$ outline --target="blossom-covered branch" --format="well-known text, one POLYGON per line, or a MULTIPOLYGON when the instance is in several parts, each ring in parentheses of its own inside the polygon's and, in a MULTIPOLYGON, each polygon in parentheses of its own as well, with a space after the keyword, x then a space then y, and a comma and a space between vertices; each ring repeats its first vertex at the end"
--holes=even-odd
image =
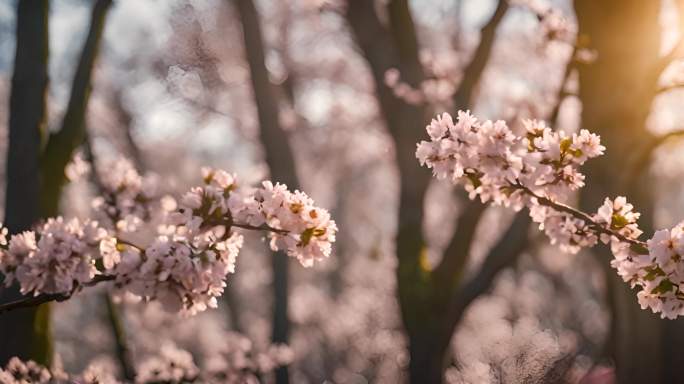
POLYGON ((114 166, 104 182, 103 196, 95 200, 93 206, 100 221, 56 218, 48 220, 34 231, 23 232, 7 239, 7 229, 3 228, 0 238, 0 269, 7 285, 18 282, 22 293, 34 296, 0 306, 0 313, 45 302, 66 300, 83 288, 108 281, 117 292, 132 294, 146 300, 158 300, 169 310, 192 314, 218 305, 216 298, 223 293, 228 273, 234 273, 237 255, 243 243, 243 237, 235 228, 269 231, 271 249, 286 251, 289 256, 297 258, 303 266, 308 267, 330 255, 337 228, 326 209, 315 206, 313 200, 301 191, 290 192, 285 185, 265 182, 259 188, 238 188, 235 176, 221 170, 203 169, 204 185, 192 188, 177 201, 169 197, 160 198, 147 179, 141 177, 127 161, 114 166), (144 246, 127 238, 155 223, 152 242, 144 246))
POLYGON ((663 317, 674 318, 684 313, 684 222, 671 230, 660 230, 647 242, 638 239, 642 232, 636 223, 640 215, 624 197, 606 198, 604 204, 593 214, 583 212, 566 204, 573 192, 584 186, 584 176, 578 169, 589 159, 602 155, 605 149, 598 136, 584 130, 572 135, 553 131, 542 122, 533 120, 524 121, 525 132, 516 135, 503 121, 479 121, 467 112, 460 112, 455 123, 449 114, 440 115, 426 127, 431 140, 418 143, 416 155, 422 164, 432 168, 435 176, 441 179, 450 178, 454 183, 463 185, 472 198, 478 197, 484 202, 511 207, 517 211, 527 206, 531 217, 551 240, 566 251, 575 253, 584 247, 591 247, 599 241, 609 244, 615 257, 611 263, 621 277, 639 290, 637 296, 642 308, 649 308, 663 317))

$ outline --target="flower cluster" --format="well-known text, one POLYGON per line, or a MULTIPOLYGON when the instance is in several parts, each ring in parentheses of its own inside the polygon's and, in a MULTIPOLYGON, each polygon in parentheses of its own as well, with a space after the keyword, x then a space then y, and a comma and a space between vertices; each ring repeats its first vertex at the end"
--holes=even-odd
POLYGON ((4 370, 0 369, 0 382, 8 384, 33 383, 43 384, 55 381, 52 374, 49 370, 33 361, 23 362, 18 357, 13 357, 8 363, 4 370))
POLYGON ((225 287, 227 274, 234 272, 236 259, 243 242, 243 236, 231 230, 231 214, 225 203, 225 197, 234 186, 234 177, 222 171, 218 171, 206 187, 195 187, 185 194, 178 205, 167 202, 167 208, 172 208, 163 224, 159 226, 157 238, 145 249, 117 240, 101 243, 101 253, 113 262, 107 271, 116 277, 114 286, 147 300, 159 300, 168 311, 182 311, 191 314, 218 306, 216 298, 222 294, 225 287))
POLYGON ((195 364, 191 354, 170 344, 166 344, 162 348, 159 355, 150 357, 143 361, 138 368, 138 375, 136 378, 136 383, 187 383, 197 381, 199 374, 199 369, 195 364))
POLYGON ((584 175, 579 172, 579 167, 589 159, 601 155, 605 149, 600 143, 599 137, 584 130, 572 135, 553 131, 542 122, 525 120, 525 135, 515 135, 503 121, 479 121, 467 112, 459 112, 456 123, 447 113, 439 116, 426 127, 431 141, 423 141, 418 144, 416 155, 421 163, 433 169, 433 174, 439 179, 450 178, 454 183, 464 185, 471 199, 479 196, 481 201, 511 207, 517 210, 527 206, 531 217, 554 243, 569 252, 576 252, 585 247, 590 247, 600 241, 609 245, 615 257, 611 264, 624 280, 640 290, 637 295, 642 308, 649 308, 663 317, 673 318, 684 314, 684 237, 684 222, 671 230, 659 230, 646 244, 638 239, 642 232, 637 225, 639 215, 624 197, 607 199, 595 214, 584 213, 565 204, 572 193, 584 185, 584 175))
MULTIPOLYGON (((277 368, 292 363, 293 353, 287 345, 271 345, 263 352, 255 350, 251 340, 240 334, 230 332, 221 341, 224 346, 206 361, 206 366, 201 372, 191 353, 178 347, 171 342, 164 343, 158 352, 142 359, 135 367, 136 374, 134 382, 140 384, 167 383, 220 383, 229 384, 258 383, 277 368)), ((92 362, 81 374, 76 375, 64 372, 60 369, 49 369, 33 361, 23 361, 14 356, 4 369, 0 369, 0 384, 65 384, 69 383, 92 384, 122 384, 111 371, 92 362)))
POLYGON ((114 228, 119 232, 134 232, 147 221, 158 208, 159 195, 158 178, 153 175, 141 176, 129 160, 123 158, 119 158, 107 165, 107 171, 98 173, 102 175, 99 183, 101 188, 100 196, 94 199, 91 204, 95 214, 95 219, 109 228, 114 228))
POLYGON ((77 219, 65 220, 60 217, 55 219, 50 219, 36 231, 28 231, 12 236, 8 243, 6 237, 7 229, 3 227, 0 242, 0 269, 5 277, 5 282, 8 286, 16 280, 24 294, 31 292, 52 294, 57 293, 69 293, 79 286, 89 283, 99 273, 95 265, 102 257, 99 251, 100 242, 107 239, 107 232, 95 222, 87 220, 83 223, 77 219))
POLYGON ((435 176, 440 179, 448 178, 457 183, 464 184, 471 198, 479 197, 483 203, 491 200, 494 204, 510 206, 517 210, 525 206, 530 207, 530 215, 551 240, 566 251, 577 252, 581 247, 595 245, 596 237, 591 235, 584 221, 539 203, 539 198, 565 202, 571 193, 584 185, 584 175, 579 172, 579 167, 587 160, 604 153, 599 138, 585 130, 570 136, 562 132, 554 132, 542 122, 534 120, 523 121, 526 131, 524 136, 515 135, 503 121, 479 121, 467 112, 459 112, 457 122, 453 121, 450 115, 444 114, 435 118, 427 128, 431 141, 423 141, 418 144, 416 155, 422 164, 432 168, 435 176))
POLYGON ((584 185, 584 176, 577 170, 586 160, 602 154, 605 148, 601 145, 598 137, 585 130, 571 136, 561 132, 554 132, 542 122, 531 120, 523 122, 527 130, 525 136, 515 135, 503 121, 479 121, 467 112, 459 112, 456 124, 447 113, 435 118, 426 128, 431 140, 418 143, 416 154, 421 164, 432 168, 435 176, 440 179, 449 178, 457 183, 463 183, 473 199, 477 195, 484 202, 491 201, 520 209, 534 198, 527 191, 556 200, 565 200, 570 193, 584 185))
POLYGON ((258 377, 262 377, 277 368, 291 363, 294 357, 291 349, 285 345, 270 345, 264 352, 256 351, 251 340, 238 333, 230 332, 224 335, 223 346, 207 363, 207 380, 211 382, 231 384, 252 383, 259 382, 258 377))
POLYGON ((204 185, 192 188, 177 201, 167 197, 163 203, 150 203, 141 185, 142 180, 133 169, 121 166, 125 172, 115 172, 107 187, 113 197, 101 205, 116 225, 107 230, 93 221, 50 219, 38 229, 13 236, 7 242, 6 229, 0 232, 0 270, 7 276, 6 284, 18 279, 23 293, 42 294, 57 294, 66 299, 82 287, 110 279, 119 292, 132 294, 147 301, 158 299, 168 311, 192 314, 217 306, 217 299, 224 291, 227 275, 235 271, 236 258, 243 244, 243 237, 236 229, 266 230, 270 232, 272 249, 283 249, 307 267, 330 255, 337 228, 327 211, 317 206, 304 192, 290 192, 284 185, 265 182, 261 188, 239 190, 234 176, 222 170, 203 169, 204 185), (153 242, 144 246, 126 240, 127 228, 121 228, 120 222, 144 222, 150 204, 165 208, 161 224, 156 227, 153 242), (116 191, 122 193, 124 197, 117 196, 116 191))
POLYGON ((271 241, 270 245, 273 250, 285 250, 289 256, 297 258, 303 266, 310 267, 317 261, 330 256, 331 250, 331 243, 335 241, 337 227, 327 210, 315 206, 313 200, 301 191, 290 192, 284 184, 275 184, 265 181, 260 188, 255 189, 249 197, 229 202, 235 213, 236 220, 244 220, 249 224, 255 226, 265 225, 276 230, 270 232, 271 241))
POLYGON ((401 80, 399 71, 395 68, 391 68, 385 72, 384 80, 386 86, 391 89, 395 97, 402 100, 409 105, 436 104, 442 104, 449 105, 456 90, 455 82, 453 81, 452 76, 442 75, 427 79, 421 82, 418 89, 401 80))

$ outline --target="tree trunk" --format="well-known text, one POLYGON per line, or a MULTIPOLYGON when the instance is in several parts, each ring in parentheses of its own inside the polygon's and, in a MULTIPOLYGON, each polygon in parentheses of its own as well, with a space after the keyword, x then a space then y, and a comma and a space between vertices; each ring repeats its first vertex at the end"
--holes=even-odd
MULTIPOLYGON (((260 27, 259 16, 254 4, 251 0, 237 0, 236 4, 242 24, 243 30, 244 47, 250 71, 253 94, 256 106, 260 131, 259 137, 264 149, 266 162, 269 167, 271 176, 275 181, 287 184, 290 189, 299 189, 299 182, 296 172, 295 160, 287 135, 280 125, 279 118, 279 108, 274 86, 269 79, 268 71, 265 65, 263 34, 260 27)), ((282 252, 277 252, 272 255, 273 291, 274 304, 273 308, 272 341, 276 343, 287 343, 289 339, 290 325, 288 314, 288 272, 289 258, 282 252)), ((276 383, 281 384, 289 383, 287 367, 280 367, 276 372, 276 383)))
MULTIPOLYGON (((65 181, 64 169, 76 147, 83 141, 86 108, 90 89, 90 77, 101 38, 106 13, 112 0, 98 0, 94 7, 90 28, 75 76, 68 107, 61 130, 51 136, 42 155, 42 137, 46 133, 45 124, 46 119, 45 96, 48 80, 47 68, 48 58, 48 0, 26 0, 18 2, 17 25, 17 47, 10 108, 10 148, 8 152, 8 177, 5 221, 11 233, 27 230, 41 217, 55 216, 58 212, 58 206, 62 187, 65 181)), ((14 355, 49 365, 52 353, 49 303, 34 309, 26 309, 3 315, 0 321, 0 363, 4 363, 14 355)), ((2 300, 13 300, 20 296, 17 289, 7 289, 2 292, 2 300)))
MULTIPOLYGON (((435 274, 427 265, 425 260, 427 247, 423 234, 424 198, 431 179, 430 172, 421 167, 415 158, 415 145, 426 136, 423 129, 431 112, 427 106, 408 104, 397 98, 384 81, 385 72, 393 67, 400 70, 402 80, 418 90, 424 78, 415 28, 407 0, 390 0, 387 5, 389 25, 384 26, 375 12, 374 1, 349 0, 347 8, 346 18, 372 72, 380 111, 394 142, 400 181, 398 226, 395 238, 398 263, 397 272, 397 289, 403 324, 409 337, 409 378, 411 383, 442 383, 448 355, 447 351, 454 330, 466 304, 458 295, 460 271, 457 267, 463 263, 448 261, 454 267, 444 271, 442 280, 449 282, 447 288, 437 281, 435 274)), ((456 102, 461 107, 469 101, 487 62, 492 47, 495 29, 509 6, 502 1, 483 31, 483 39, 468 67, 469 79, 462 84, 456 102)), ((464 251, 457 254, 445 254, 444 258, 467 258, 471 239, 456 232, 453 242, 462 242, 464 251)), ((478 280, 478 287, 488 287, 493 279, 478 280)), ((484 288, 475 295, 485 292, 484 288)))
MULTIPOLYGON (((598 1, 590 0, 576 0, 575 5, 579 26, 578 47, 595 50, 598 58, 592 63, 578 65, 580 88, 579 95, 582 102, 582 127, 600 135, 602 142, 607 148, 606 155, 586 163, 587 187, 582 191, 581 204, 585 210, 595 211, 605 197, 624 195, 641 213, 640 226, 647 234, 653 231, 653 199, 646 176, 636 185, 621 185, 626 159, 640 148, 642 143, 652 139, 646 128, 646 123, 656 91, 658 78, 662 70, 659 55, 661 33, 658 20, 661 4, 657 1, 621 0, 598 1)), ((609 293, 614 296, 607 300, 613 304, 612 325, 609 340, 614 344, 607 347, 616 363, 618 383, 659 383, 674 382, 664 376, 668 361, 663 347, 670 343, 665 332, 665 324, 678 324, 675 328, 680 330, 684 321, 665 321, 650 312, 640 309, 633 291, 606 265, 612 256, 605 248, 597 252, 607 270, 609 293)))
POLYGON ((443 383, 443 374, 446 363, 445 358, 448 341, 445 346, 444 340, 450 340, 451 335, 424 335, 420 337, 411 337, 409 349, 411 358, 409 364, 409 377, 410 383, 439 384, 443 383))
MULTIPOLYGON (((40 217, 39 206, 40 185, 39 160, 42 137, 45 131, 46 115, 46 102, 45 98, 48 81, 48 0, 25 0, 17 3, 16 52, 10 99, 9 145, 7 163, 7 172, 5 224, 11 233, 16 233, 30 229, 40 217)), ((49 328, 49 306, 45 304, 38 308, 24 309, 0 315, 0 362, 4 366, 11 357, 18 356, 23 359, 31 359, 44 364, 49 364, 52 350, 49 328)), ((0 301, 4 302, 17 299, 21 296, 17 287, 1 288, 0 301)))
POLYGON ((93 8, 88 34, 82 50, 72 84, 70 97, 60 130, 50 136, 41 159, 41 213, 44 218, 58 215, 61 192, 66 180, 64 169, 71 159, 75 150, 84 142, 86 134, 85 127, 88 103, 92 87, 91 80, 95 62, 100 46, 107 13, 113 0, 97 0, 93 8))

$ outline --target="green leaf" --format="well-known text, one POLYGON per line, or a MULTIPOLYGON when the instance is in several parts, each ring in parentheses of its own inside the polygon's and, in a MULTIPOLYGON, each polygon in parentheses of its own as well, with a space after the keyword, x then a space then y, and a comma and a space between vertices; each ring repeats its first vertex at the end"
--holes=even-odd
POLYGON ((313 228, 307 228, 301 235, 300 237, 300 241, 298 245, 299 246, 305 246, 309 244, 314 234, 315 229, 313 228))
POLYGON ((668 279, 663 279, 658 286, 651 291, 652 294, 663 294, 671 291, 677 286, 668 279))
POLYGON ((615 213, 612 215, 611 222, 611 227, 614 229, 621 229, 625 227, 625 226, 629 224, 629 221, 623 216, 619 214, 615 213))
POLYGON ((567 152, 570 147, 572 144, 572 139, 568 137, 565 138, 560 141, 560 148, 561 152, 567 152))
POLYGON ((648 249, 645 246, 636 244, 631 244, 629 249, 636 253, 641 255, 645 255, 649 253, 648 249))

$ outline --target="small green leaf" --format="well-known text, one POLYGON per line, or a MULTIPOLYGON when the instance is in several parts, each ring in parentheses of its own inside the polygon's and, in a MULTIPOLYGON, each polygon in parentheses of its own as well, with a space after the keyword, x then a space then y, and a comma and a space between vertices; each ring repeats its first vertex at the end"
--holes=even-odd
POLYGON ((619 214, 615 213, 612 215, 611 222, 611 227, 614 229, 618 229, 618 230, 623 228, 630 223, 629 222, 624 216, 623 216, 619 214))
POLYGON ((314 234, 315 229, 313 228, 307 228, 301 235, 300 237, 300 241, 298 245, 299 246, 307 246, 310 242, 314 234))
POLYGON ((663 279, 658 286, 651 291, 652 294, 663 294, 671 291, 676 287, 674 283, 673 283, 668 279, 663 279))
POLYGON ((631 244, 629 249, 636 253, 641 255, 645 255, 649 253, 648 249, 645 246, 636 244, 631 244))
POLYGON ((570 147, 572 144, 572 139, 568 137, 565 138, 560 141, 560 148, 561 152, 567 152, 570 147))

